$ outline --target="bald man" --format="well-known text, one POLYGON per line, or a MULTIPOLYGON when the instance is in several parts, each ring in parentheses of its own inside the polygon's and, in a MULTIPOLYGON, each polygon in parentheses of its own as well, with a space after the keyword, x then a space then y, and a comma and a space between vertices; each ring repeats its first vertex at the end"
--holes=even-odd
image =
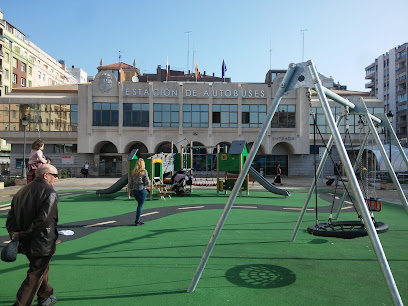
POLYGON ((53 292, 53 288, 48 284, 49 263, 56 249, 56 241, 58 237, 57 227, 58 217, 58 207, 57 209, 58 198, 53 186, 58 179, 58 171, 52 164, 44 164, 39 166, 35 173, 35 177, 31 183, 26 185, 17 192, 13 198, 10 210, 7 217, 6 227, 12 239, 19 238, 19 252, 25 254, 29 261, 29 267, 26 278, 21 285, 17 293, 15 305, 32 305, 36 296, 37 296, 38 305, 54 305, 57 301, 56 297, 52 296, 53 292))

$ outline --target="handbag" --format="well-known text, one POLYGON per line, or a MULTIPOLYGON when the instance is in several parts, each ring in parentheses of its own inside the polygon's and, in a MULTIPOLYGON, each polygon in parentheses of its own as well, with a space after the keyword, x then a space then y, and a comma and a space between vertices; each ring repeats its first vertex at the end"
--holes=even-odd
POLYGON ((16 260, 18 251, 19 241, 18 239, 15 239, 10 242, 2 249, 1 254, 1 260, 7 262, 13 262, 16 260))

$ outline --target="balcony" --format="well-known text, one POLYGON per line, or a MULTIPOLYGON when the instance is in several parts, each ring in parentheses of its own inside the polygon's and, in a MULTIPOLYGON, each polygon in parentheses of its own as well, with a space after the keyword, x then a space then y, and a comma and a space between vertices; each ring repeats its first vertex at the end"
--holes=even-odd
POLYGON ((365 88, 374 88, 375 86, 375 85, 374 81, 372 81, 370 82, 365 84, 365 88))
POLYGON ((405 71, 406 70, 406 66, 402 66, 404 67, 401 67, 397 69, 396 68, 396 73, 400 72, 401 71, 405 71))
POLYGON ((367 74, 366 73, 365 79, 374 79, 375 77, 375 71, 373 71, 371 72, 367 74))
POLYGON ((0 41, 4 42, 5 40, 3 35, 1 33, 0 35, 0 41))

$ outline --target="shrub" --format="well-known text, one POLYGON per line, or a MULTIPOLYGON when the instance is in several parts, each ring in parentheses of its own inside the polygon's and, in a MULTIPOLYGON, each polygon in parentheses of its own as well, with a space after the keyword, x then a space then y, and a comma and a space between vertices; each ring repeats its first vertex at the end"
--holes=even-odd
POLYGON ((70 178, 71 176, 71 171, 68 169, 62 169, 59 174, 59 179, 70 178))
POLYGON ((4 182, 4 186, 6 187, 10 186, 14 186, 16 185, 15 183, 15 179, 13 178, 7 178, 4 182))

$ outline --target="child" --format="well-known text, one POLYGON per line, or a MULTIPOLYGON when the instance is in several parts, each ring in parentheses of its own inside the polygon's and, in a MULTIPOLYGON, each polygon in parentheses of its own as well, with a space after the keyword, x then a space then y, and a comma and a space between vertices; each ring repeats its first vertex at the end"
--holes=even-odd
POLYGON ((43 164, 47 164, 48 162, 44 155, 42 150, 44 149, 44 143, 41 139, 37 139, 32 143, 31 147, 32 149, 29 158, 28 165, 27 184, 31 182, 34 178, 35 176, 35 172, 39 165, 43 164))

